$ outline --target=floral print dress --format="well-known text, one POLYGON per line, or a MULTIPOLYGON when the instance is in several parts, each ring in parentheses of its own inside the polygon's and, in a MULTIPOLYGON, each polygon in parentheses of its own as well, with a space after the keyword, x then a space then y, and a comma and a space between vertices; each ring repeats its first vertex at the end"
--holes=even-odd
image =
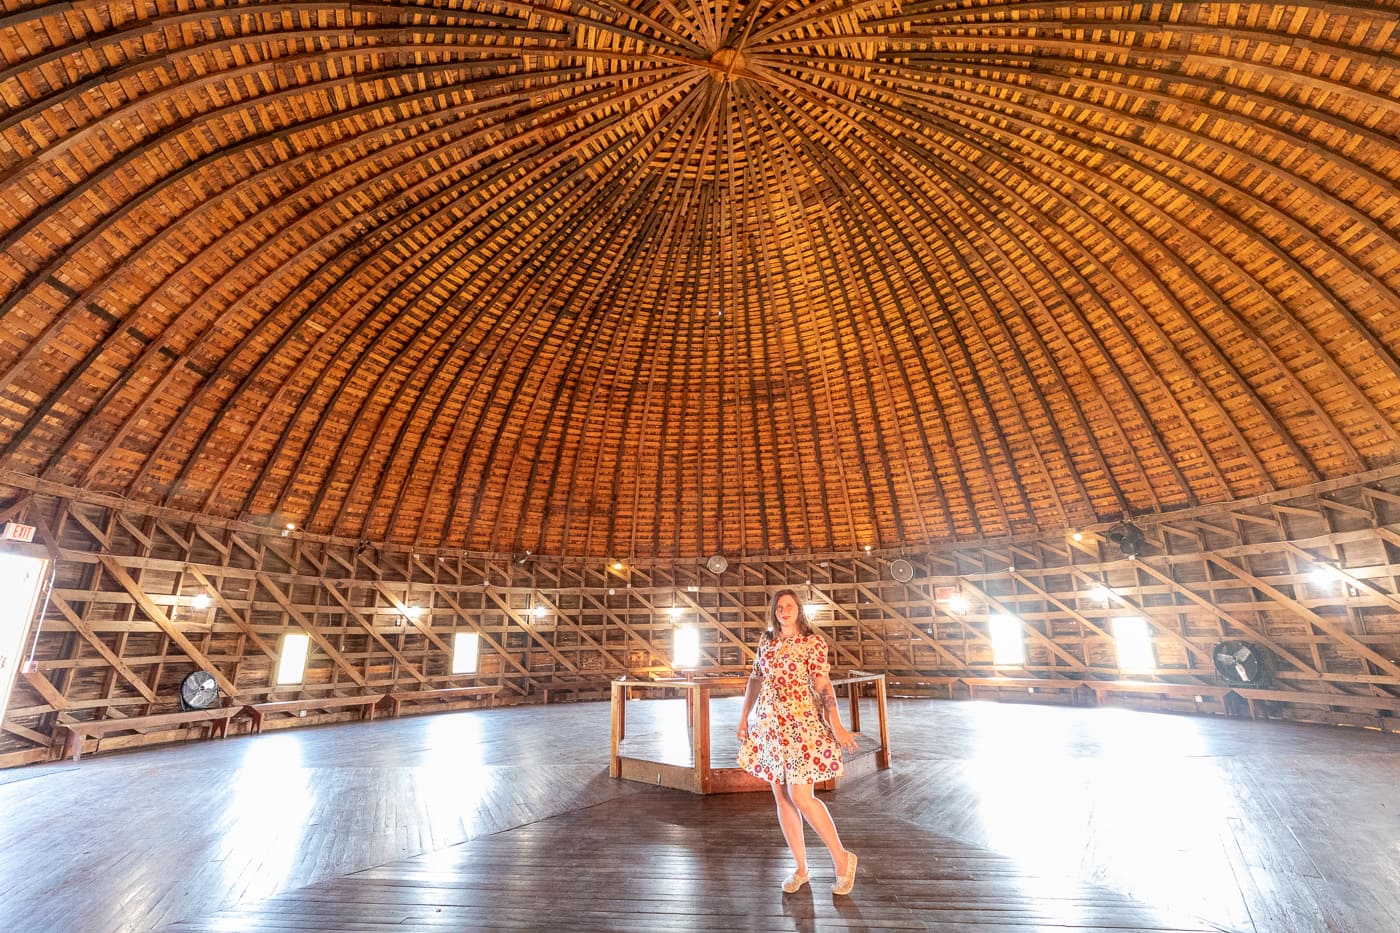
POLYGON ((811 784, 839 776, 843 768, 839 746, 832 732, 820 714, 812 686, 813 677, 829 673, 826 643, 819 634, 791 638, 765 639, 755 660, 755 671, 763 677, 756 707, 756 728, 750 731, 739 752, 738 763, 741 768, 766 781, 787 784, 811 784))

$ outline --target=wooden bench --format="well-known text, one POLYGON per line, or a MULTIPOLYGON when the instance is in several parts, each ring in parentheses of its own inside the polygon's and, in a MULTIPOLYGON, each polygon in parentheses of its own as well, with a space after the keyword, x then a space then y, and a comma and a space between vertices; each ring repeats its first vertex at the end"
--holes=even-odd
POLYGON ((554 684, 543 689, 543 698, 545 703, 576 701, 587 699, 605 699, 610 695, 611 681, 585 682, 579 682, 554 684))
POLYGON ((958 678, 969 690, 969 699, 976 699, 976 693, 978 689, 1012 690, 1032 694, 1041 692, 1052 693, 1069 693, 1072 701, 1076 701, 1080 690, 1086 686, 1086 682, 1077 680, 1006 677, 970 677, 964 676, 958 678))
POLYGON ((328 711, 359 707, 361 720, 373 720, 375 706, 385 697, 384 693, 352 696, 331 696, 290 700, 271 701, 253 704, 244 707, 252 719, 252 734, 261 733, 265 717, 270 714, 281 713, 300 714, 311 711, 328 711))
POLYGON ((119 732, 145 733, 149 730, 159 730, 165 727, 197 723, 209 723, 211 737, 226 737, 228 723, 231 718, 243 712, 244 707, 233 706, 202 710, 197 710, 86 721, 63 721, 58 724, 66 731, 64 755, 70 754, 74 762, 80 761, 85 737, 95 737, 99 742, 103 736, 119 732))
POLYGON ((887 679, 888 695, 898 697, 923 697, 941 695, 949 699, 953 698, 955 689, 961 682, 960 678, 953 676, 928 676, 926 677, 899 677, 887 679))
POLYGON ((1393 715, 1400 715, 1400 698, 1364 695, 1360 696, 1309 691, 1278 690, 1237 687, 1233 691, 1247 702, 1251 719, 1260 718, 1260 712, 1264 718, 1269 718, 1267 708, 1261 705, 1270 702, 1281 702, 1295 705, 1331 707, 1372 711, 1378 714, 1389 712, 1393 715))
POLYGON ((498 685, 478 685, 476 686, 463 686, 390 693, 384 697, 383 705, 390 716, 395 718, 400 716, 403 704, 417 701, 430 700, 452 701, 474 697, 487 697, 492 703, 502 687, 498 685))
POLYGON ((1092 690, 1098 703, 1102 706, 1109 696, 1127 694, 1148 696, 1156 698, 1167 697, 1190 700, 1198 705, 1208 699, 1222 703, 1233 688, 1217 685, 1183 684, 1160 682, 1115 680, 1117 681, 1086 681, 1082 684, 1092 690))

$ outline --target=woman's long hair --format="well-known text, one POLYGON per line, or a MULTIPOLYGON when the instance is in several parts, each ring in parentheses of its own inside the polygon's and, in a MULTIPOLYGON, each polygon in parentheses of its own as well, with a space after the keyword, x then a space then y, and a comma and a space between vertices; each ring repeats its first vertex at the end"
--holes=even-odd
POLYGON ((773 595, 767 615, 767 626, 762 637, 764 641, 777 639, 780 635, 782 628, 777 616, 776 611, 779 600, 785 596, 790 596, 798 607, 797 623, 800 634, 804 636, 814 635, 814 631, 807 620, 802 601, 795 590, 787 587, 778 591, 773 595))

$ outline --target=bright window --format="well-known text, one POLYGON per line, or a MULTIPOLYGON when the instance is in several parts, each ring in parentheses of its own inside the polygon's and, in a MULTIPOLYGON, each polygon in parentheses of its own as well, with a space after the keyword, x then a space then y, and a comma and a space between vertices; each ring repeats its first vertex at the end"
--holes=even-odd
POLYGON ((994 662, 995 666, 1024 666, 1024 641, 1021 621, 1010 615, 1000 614, 989 616, 989 626, 993 649, 994 662))
POLYGON ((303 680, 309 649, 309 636, 305 634, 291 633, 284 636, 277 674, 277 685, 300 684, 303 680))
POLYGON ((478 665, 479 647, 479 637, 477 633, 465 632, 456 632, 453 639, 452 668, 452 674, 469 674, 476 673, 478 665))
POLYGON ((25 656, 25 638, 35 611, 47 567, 47 561, 11 553, 0 553, 0 625, 0 719, 2 719, 12 684, 25 656))
POLYGON ((698 667, 700 642, 698 629, 692 625, 685 625, 675 629, 673 646, 674 656, 674 666, 679 669, 698 667))
POLYGON ((1120 671, 1132 673, 1149 673, 1154 671, 1156 666, 1152 648, 1151 632, 1145 619, 1138 617, 1120 617, 1114 619, 1112 625, 1120 671))

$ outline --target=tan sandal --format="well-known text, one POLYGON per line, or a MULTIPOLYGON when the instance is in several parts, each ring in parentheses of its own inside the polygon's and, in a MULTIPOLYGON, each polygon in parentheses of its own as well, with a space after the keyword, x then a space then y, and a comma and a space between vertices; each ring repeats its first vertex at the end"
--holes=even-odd
POLYGON ((847 850, 848 859, 846 868, 832 889, 834 895, 849 895, 853 889, 857 867, 857 857, 855 853, 847 850))
POLYGON ((782 884, 782 889, 784 893, 789 894, 795 893, 808 883, 810 876, 806 873, 793 872, 782 884))

